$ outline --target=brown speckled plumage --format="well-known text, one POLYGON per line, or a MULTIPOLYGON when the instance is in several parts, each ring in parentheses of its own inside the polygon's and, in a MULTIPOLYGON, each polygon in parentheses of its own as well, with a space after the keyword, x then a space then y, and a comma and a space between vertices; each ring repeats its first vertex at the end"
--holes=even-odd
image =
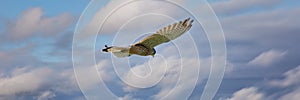
POLYGON ((131 54, 135 54, 143 56, 151 55, 151 50, 154 50, 152 48, 148 48, 142 45, 137 45, 139 44, 135 45, 132 45, 129 50, 130 55, 131 54))

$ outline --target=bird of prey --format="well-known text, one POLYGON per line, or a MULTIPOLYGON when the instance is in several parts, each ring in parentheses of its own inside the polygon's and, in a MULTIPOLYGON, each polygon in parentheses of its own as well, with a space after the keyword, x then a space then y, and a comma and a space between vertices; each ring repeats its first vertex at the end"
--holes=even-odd
POLYGON ((171 40, 175 39, 180 36, 184 33, 188 31, 191 27, 193 22, 194 21, 189 19, 191 18, 188 18, 183 21, 180 21, 171 25, 168 26, 161 29, 155 33, 151 35, 146 37, 138 42, 138 43, 131 45, 129 46, 131 47, 122 47, 112 46, 108 47, 106 44, 104 49, 101 50, 104 52, 110 52, 114 54, 115 56, 120 57, 128 57, 134 54, 142 56, 154 56, 156 53, 156 49, 155 51, 154 47, 160 44, 168 42, 171 40))

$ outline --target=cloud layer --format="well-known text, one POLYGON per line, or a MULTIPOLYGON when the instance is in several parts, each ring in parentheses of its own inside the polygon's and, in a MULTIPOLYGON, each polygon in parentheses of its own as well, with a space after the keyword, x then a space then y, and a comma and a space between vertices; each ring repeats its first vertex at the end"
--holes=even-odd
POLYGON ((269 50, 269 51, 264 52, 259 55, 249 62, 249 64, 254 65, 263 66, 267 66, 277 61, 278 61, 284 57, 284 56, 287 52, 285 50, 285 52, 273 50, 269 50))
POLYGON ((16 21, 12 23, 7 27, 7 31, 11 37, 11 38, 16 39, 25 39, 34 35, 37 34, 44 36, 51 36, 59 33, 62 32, 72 24, 75 18, 71 15, 67 13, 64 13, 54 17, 49 17, 44 15, 44 11, 39 7, 35 7, 28 9, 22 13, 22 14, 16 21))
MULTIPOLYGON (((298 100, 300 93, 300 82, 298 81, 300 76, 299 51, 300 49, 298 45, 300 21, 298 19, 300 8, 281 4, 284 1, 276 0, 236 0, 222 1, 224 0, 211 3, 219 18, 224 30, 228 48, 228 62, 232 71, 227 70, 225 78, 217 95, 214 99, 237 100, 298 100), (225 84, 231 84, 227 87, 221 87, 225 84), (227 79, 231 79, 229 83, 227 79)), ((43 7, 33 7, 25 9, 16 19, 5 20, 0 15, 0 21, 5 23, 0 25, 1 32, 0 63, 0 99, 36 99, 40 100, 55 99, 84 99, 77 85, 72 67, 71 57, 72 27, 77 15, 72 15, 68 12, 58 13, 53 15, 49 15, 49 10, 44 10, 43 7)), ((161 81, 157 86, 145 89, 138 89, 123 83, 115 73, 109 58, 110 54, 100 54, 100 60, 96 66, 85 66, 86 80, 90 80, 89 72, 97 67, 100 75, 111 91, 116 94, 118 99, 156 99, 163 98, 171 90, 170 98, 175 99, 181 98, 186 99, 184 95, 188 89, 194 88, 192 84, 179 83, 175 89, 174 87, 180 73, 180 69, 178 65, 181 60, 187 64, 183 66, 187 72, 191 72, 180 78, 187 83, 195 79, 195 70, 199 59, 201 62, 201 68, 198 82, 194 92, 190 98, 196 98, 198 99, 206 81, 206 77, 209 75, 210 55, 202 45, 198 48, 202 53, 205 52, 207 56, 196 59, 189 56, 194 54, 188 51, 192 48, 186 34, 177 41, 184 45, 187 56, 186 58, 180 59, 173 55, 179 51, 167 44, 158 48, 164 56, 170 67, 166 68, 166 73, 161 81)), ((133 3, 114 13, 105 23, 103 32, 107 38, 103 40, 110 40, 120 27, 130 19, 145 12, 160 13, 171 16, 176 19, 181 19, 186 17, 184 13, 177 7, 160 2, 145 1, 133 3)), ((152 32, 158 28, 175 21, 170 19, 156 16, 150 16, 136 19, 124 27, 123 32, 128 33, 134 32, 139 35, 145 32, 152 32)), ((123 75, 129 81, 144 85, 148 85, 156 82, 164 72, 162 69, 165 64, 161 62, 161 59, 153 59, 152 64, 156 67, 152 69, 153 76, 146 80, 141 81, 131 76, 135 73, 129 72, 123 75)), ((108 13, 123 1, 121 0, 112 0, 102 9, 98 11, 89 24, 91 29, 88 29, 86 35, 91 31, 96 31, 99 29, 95 25, 108 13)), ((139 58, 137 61, 133 61, 131 70, 143 77, 152 71, 146 67, 149 63, 143 63, 137 62, 140 60, 147 61, 139 58)), ((99 84, 97 81, 80 88, 93 88, 99 84)), ((194 36, 202 32, 200 28, 193 30, 190 34, 194 36)), ((187 4, 188 1, 178 0, 173 1, 182 4, 187 4)), ((122 35, 129 37, 129 34, 122 35)))

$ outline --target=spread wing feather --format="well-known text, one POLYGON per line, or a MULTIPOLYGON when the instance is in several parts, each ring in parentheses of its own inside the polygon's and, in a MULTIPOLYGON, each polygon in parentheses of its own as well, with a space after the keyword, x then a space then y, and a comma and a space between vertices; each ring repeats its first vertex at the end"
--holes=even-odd
POLYGON ((189 20, 191 19, 189 18, 179 22, 168 26, 161 29, 155 33, 145 38, 137 43, 137 44, 141 44, 149 48, 152 48, 158 45, 163 43, 168 42, 171 40, 175 39, 180 36, 191 28, 193 20, 189 20))

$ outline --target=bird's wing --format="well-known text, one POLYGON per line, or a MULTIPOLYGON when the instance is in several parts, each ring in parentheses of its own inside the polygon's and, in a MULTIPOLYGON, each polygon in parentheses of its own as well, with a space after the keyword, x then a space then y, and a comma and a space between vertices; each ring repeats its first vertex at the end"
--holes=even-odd
POLYGON ((145 38, 137 43, 137 44, 141 44, 149 48, 152 48, 158 45, 163 43, 168 42, 180 36, 191 28, 193 20, 190 20, 190 18, 188 18, 183 21, 178 22, 168 26, 161 29, 155 33, 145 38))

